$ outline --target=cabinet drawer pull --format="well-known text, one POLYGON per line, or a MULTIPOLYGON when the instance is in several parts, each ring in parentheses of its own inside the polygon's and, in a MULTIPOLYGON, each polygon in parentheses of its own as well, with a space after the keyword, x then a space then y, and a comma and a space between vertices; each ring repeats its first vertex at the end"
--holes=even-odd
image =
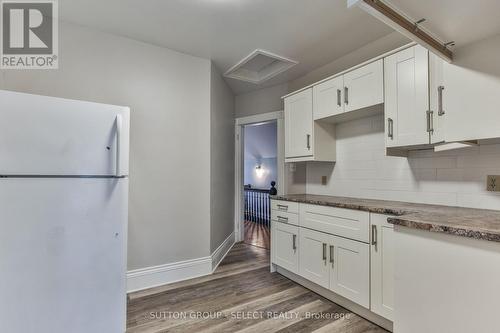
POLYGON ((346 105, 349 104, 349 94, 348 96, 349 91, 348 87, 344 87, 344 102, 346 105))
POLYGON ((327 257, 327 248, 326 250, 327 245, 328 244, 324 243, 321 245, 323 246, 322 251, 323 249, 322 256, 323 262, 324 260, 326 265, 327 257))
POLYGON ((292 248, 295 252, 297 248, 296 245, 296 240, 297 236, 294 234, 293 233, 292 242, 292 248))
POLYGON ((330 258, 329 262, 333 265, 331 266, 334 267, 334 246, 330 245, 329 248, 329 252, 330 258))
POLYGON ((288 217, 278 216, 277 215, 277 219, 281 222, 288 222, 288 217))
POLYGON ((278 204, 277 207, 278 209, 284 211, 288 211, 288 206, 286 205, 282 205, 278 204))
POLYGON ((376 225, 372 225, 372 239, 371 244, 375 246, 375 251, 377 248, 377 243, 378 239, 377 231, 377 227, 376 225))
POLYGON ((340 108, 342 104, 341 99, 341 90, 339 89, 337 89, 337 104, 340 108))
POLYGON ((306 136, 306 145, 308 150, 312 149, 311 148, 310 143, 310 136, 312 135, 308 134, 306 136))
POLYGON ((445 114, 445 112, 443 109, 443 90, 446 88, 443 86, 439 86, 438 89, 438 116, 441 116, 445 114))
POLYGON ((393 120, 392 118, 388 118, 388 137, 392 140, 394 139, 393 128, 393 120))

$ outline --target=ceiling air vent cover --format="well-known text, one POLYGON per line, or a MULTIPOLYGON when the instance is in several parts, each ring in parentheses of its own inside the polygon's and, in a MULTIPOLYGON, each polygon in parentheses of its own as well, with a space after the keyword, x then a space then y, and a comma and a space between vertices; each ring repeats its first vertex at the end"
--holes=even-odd
POLYGON ((283 72, 297 64, 298 62, 285 58, 263 50, 257 49, 234 66, 227 71, 224 75, 226 77, 259 84, 283 72))

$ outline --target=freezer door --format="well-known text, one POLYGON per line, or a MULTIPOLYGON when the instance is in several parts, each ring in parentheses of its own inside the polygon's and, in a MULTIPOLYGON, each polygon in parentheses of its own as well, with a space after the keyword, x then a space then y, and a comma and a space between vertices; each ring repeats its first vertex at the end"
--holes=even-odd
POLYGON ((52 179, 2 178, 0 185, 0 332, 47 333, 125 333, 126 311, 126 279, 127 201, 128 179, 113 179, 62 178, 52 179))
POLYGON ((0 89, 0 175, 102 175, 111 176, 128 174, 129 128, 129 108, 122 107, 6 91, 0 89))

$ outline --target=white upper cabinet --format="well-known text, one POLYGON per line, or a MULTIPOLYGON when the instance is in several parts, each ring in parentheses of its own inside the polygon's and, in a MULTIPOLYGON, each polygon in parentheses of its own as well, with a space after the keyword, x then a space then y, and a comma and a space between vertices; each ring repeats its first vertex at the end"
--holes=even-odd
POLYGON ((314 103, 313 114, 315 120, 324 118, 340 114, 344 112, 344 102, 343 98, 344 82, 343 75, 324 82, 313 87, 313 99, 314 103))
POLYGON ((310 88, 285 98, 285 157, 287 162, 314 161, 335 161, 336 153, 334 125, 329 123, 321 123, 313 121, 313 89, 310 88))
POLYGON ((383 59, 379 60, 354 70, 345 74, 343 79, 344 83, 344 96, 345 112, 356 110, 383 103, 384 102, 383 59))
POLYGON ((498 58, 500 51, 500 35, 479 42, 459 48, 454 53, 454 60, 452 64, 444 63, 444 108, 446 119, 446 125, 445 140, 449 142, 496 138, 500 138, 500 69, 498 58))
POLYGON ((383 59, 376 61, 316 85, 313 88, 313 110, 314 120, 322 119, 380 104, 384 102, 383 71, 383 59))
POLYGON ((384 62, 385 106, 386 134, 386 147, 392 147, 411 146, 429 144, 430 140, 429 127, 430 123, 429 118, 429 65, 428 51, 424 48, 420 46, 414 46, 385 58, 384 62))
POLYGON ((309 156, 313 156, 313 121, 312 98, 312 89, 307 89, 285 99, 285 152, 286 158, 291 158, 309 156))

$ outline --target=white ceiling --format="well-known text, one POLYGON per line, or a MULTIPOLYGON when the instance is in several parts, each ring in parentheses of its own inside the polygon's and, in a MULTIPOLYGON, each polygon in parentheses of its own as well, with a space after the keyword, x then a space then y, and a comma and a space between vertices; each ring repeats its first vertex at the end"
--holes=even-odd
POLYGON ((260 85, 230 79, 226 80, 236 94, 290 81, 390 33, 391 29, 358 8, 347 8, 345 0, 151 0, 147 1, 129 0, 59 0, 60 19, 71 22, 198 56, 212 59, 219 70, 223 73, 254 50, 259 48, 298 61, 298 65, 260 85))
POLYGON ((444 42, 451 41, 456 41, 456 47, 460 47, 469 43, 489 37, 500 33, 500 0, 406 0, 389 0, 388 2, 393 6, 415 20, 425 18, 426 20, 422 25, 444 42))

